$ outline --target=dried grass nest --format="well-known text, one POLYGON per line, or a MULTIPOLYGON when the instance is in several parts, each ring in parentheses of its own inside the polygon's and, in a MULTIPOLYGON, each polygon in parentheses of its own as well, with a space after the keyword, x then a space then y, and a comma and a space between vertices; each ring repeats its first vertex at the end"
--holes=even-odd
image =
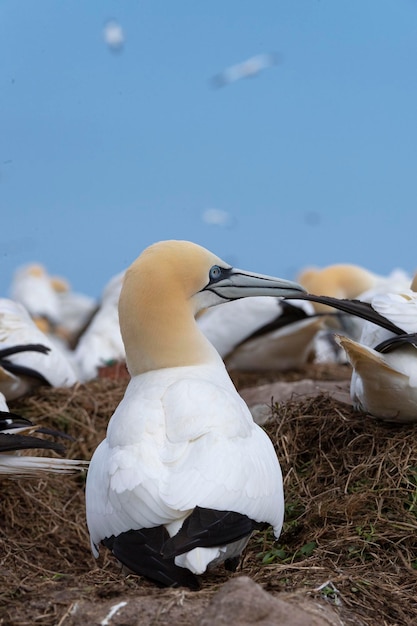
MULTIPOLYGON (((395 426, 382 423, 323 395, 312 399, 272 405, 272 419, 265 427, 276 448, 283 472, 286 497, 286 520, 278 545, 269 531, 255 535, 251 540, 237 575, 246 574, 272 593, 303 594, 334 605, 346 624, 385 625, 406 625, 417 622, 417 425, 395 426)), ((2 480, 0 539, 0 572, 3 582, 0 591, 0 624, 19 626, 36 623, 50 626, 64 623, 75 598, 109 598, 124 594, 171 594, 172 590, 162 591, 135 576, 122 577, 112 557, 104 553, 97 565, 90 552, 84 505, 84 475, 64 476, 51 475, 38 478, 2 480)), ((103 438, 108 420, 124 393, 127 380, 102 378, 70 389, 41 388, 36 394, 11 403, 10 409, 31 419, 63 430, 75 438, 67 444, 67 457, 89 459, 98 442, 103 438)), ((222 571, 202 577, 202 591, 195 592, 204 603, 230 575, 222 571)))

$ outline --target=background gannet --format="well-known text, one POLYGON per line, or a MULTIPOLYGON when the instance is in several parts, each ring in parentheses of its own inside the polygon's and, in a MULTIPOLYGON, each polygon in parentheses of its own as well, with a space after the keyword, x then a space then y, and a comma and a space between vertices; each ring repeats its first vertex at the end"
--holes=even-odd
POLYGON ((247 406, 237 392, 218 353, 200 330, 195 319, 197 312, 209 306, 247 296, 266 295, 276 296, 300 293, 304 289, 296 283, 236 269, 202 247, 186 241, 168 241, 155 244, 144 251, 126 272, 119 302, 119 320, 131 379, 124 397, 109 422, 106 437, 94 452, 87 477, 86 492, 86 512, 92 550, 97 558, 100 543, 110 548, 119 561, 131 570, 162 585, 198 587, 196 575, 223 561, 228 569, 235 569, 241 553, 254 529, 272 525, 276 538, 280 534, 284 512, 284 498, 280 466, 271 442, 263 430, 255 424, 247 406))
POLYGON ((351 382, 351 398, 356 409, 368 412, 376 417, 386 420, 400 422, 417 422, 417 293, 410 288, 397 293, 376 294, 370 302, 371 308, 401 330, 401 334, 369 322, 364 323, 359 342, 346 337, 337 337, 338 342, 344 349, 353 368, 351 382))
POLYGON ((197 323, 205 335, 218 351, 225 363, 228 370, 257 371, 274 369, 280 371, 302 367, 308 361, 313 359, 316 334, 322 328, 323 318, 315 316, 313 306, 310 302, 290 303, 278 298, 260 296, 236 300, 210 308, 202 315, 197 318, 197 323))
POLYGON ((10 289, 10 295, 11 299, 21 304, 28 312, 37 325, 39 329, 44 332, 48 332, 58 327, 60 319, 60 313, 59 298, 52 282, 51 278, 43 265, 36 263, 32 263, 18 268, 14 273, 10 289))
POLYGON ((84 325, 92 314, 96 304, 93 298, 86 295, 72 291, 67 280, 58 276, 51 276, 43 265, 38 263, 33 263, 20 267, 15 271, 10 288, 10 298, 24 307, 35 322, 39 329, 58 345, 63 348, 71 346, 74 337, 80 332, 84 325))
MULTIPOLYGON (((405 272, 399 269, 393 270, 389 275, 385 276, 374 273, 363 267, 352 264, 333 264, 321 269, 315 268, 306 268, 298 274, 297 280, 306 290, 310 295, 331 297, 340 300, 358 300, 369 303, 374 295, 409 287, 411 277, 405 272)), ((337 317, 327 318, 327 323, 330 328, 336 327, 346 335, 354 339, 358 339, 362 330, 362 320, 354 315, 344 315, 337 317)), ((319 298, 312 301, 312 305, 316 311, 324 313, 330 311, 329 306, 319 298)))
POLYGON ((389 421, 406 422, 417 421, 417 346, 417 276, 412 280, 410 288, 386 293, 381 292, 377 289, 374 296, 368 302, 307 294, 299 294, 292 298, 310 301, 333 307, 350 315, 359 317, 362 321, 362 331, 358 341, 345 336, 336 335, 336 340, 345 350, 353 369, 351 381, 351 396, 353 404, 357 409, 369 412, 376 417, 389 421))
POLYGON ((0 298, 0 390, 9 401, 23 395, 37 386, 41 385, 60 386, 71 386, 77 382, 76 372, 68 356, 46 335, 40 330, 30 316, 25 307, 9 299, 0 298))
MULTIPOLYGON (((372 288, 381 280, 380 276, 358 265, 341 263, 327 266, 323 268, 317 268, 313 267, 305 268, 297 275, 297 280, 309 293, 317 295, 323 295, 341 298, 355 298, 365 291, 372 288)), ((327 310, 319 303, 315 303, 314 306, 317 310, 327 310)))
POLYGON ((93 379, 98 375, 99 368, 113 361, 120 362, 125 360, 125 351, 120 331, 118 312, 118 302, 124 274, 124 270, 113 277, 104 288, 99 306, 78 341, 73 354, 79 378, 83 382, 93 379))

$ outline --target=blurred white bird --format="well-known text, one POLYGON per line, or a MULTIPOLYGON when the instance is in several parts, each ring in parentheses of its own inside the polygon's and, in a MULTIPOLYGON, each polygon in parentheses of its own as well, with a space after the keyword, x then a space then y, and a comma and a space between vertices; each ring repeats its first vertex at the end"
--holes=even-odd
POLYGON ((365 320, 358 342, 346 336, 337 335, 336 339, 346 352, 347 356, 353 367, 351 383, 351 397, 355 407, 384 420, 399 422, 413 422, 417 420, 417 275, 411 283, 411 287, 396 293, 376 293, 369 302, 306 294, 297 295, 292 298, 310 301, 334 308, 365 320))
POLYGON ((417 293, 410 289, 397 293, 376 294, 369 303, 374 310, 396 326, 401 332, 393 332, 369 322, 364 323, 361 337, 357 342, 347 337, 337 336, 338 342, 344 349, 353 368, 351 383, 351 397, 354 405, 358 410, 365 411, 381 419, 398 422, 417 422, 417 293))
MULTIPOLYGON (((372 288, 380 281, 382 277, 360 266, 352 264, 333 264, 323 268, 309 267, 303 269, 297 276, 297 281, 311 294, 322 296, 329 296, 339 298, 355 298, 365 291, 372 288)), ((325 311, 329 310, 319 303, 314 303, 314 307, 318 310, 325 311)))
POLYGON ((79 339, 74 351, 74 359, 80 380, 84 382, 95 378, 98 374, 99 368, 111 362, 118 362, 125 361, 125 351, 120 331, 118 312, 118 304, 124 273, 120 272, 110 280, 103 291, 99 307, 79 339))
POLYGON ((20 267, 15 271, 12 280, 10 290, 10 298, 15 301, 23 305, 42 331, 46 331, 51 326, 53 327, 59 325, 59 302, 57 294, 52 285, 50 277, 42 264, 29 264, 20 267))
POLYGON ((98 446, 91 460, 86 487, 86 512, 93 553, 97 556, 100 544, 106 545, 127 568, 162 585, 198 587, 196 575, 222 562, 230 569, 236 568, 239 557, 253 530, 266 525, 272 525, 276 538, 281 532, 284 504, 281 470, 272 443, 262 429, 254 422, 247 406, 237 392, 218 353, 198 327, 194 316, 204 308, 246 296, 295 294, 303 290, 297 283, 237 270, 200 246, 187 242, 171 241, 157 243, 145 250, 126 272, 119 302, 119 318, 131 380, 124 396, 109 423, 106 439, 98 446))
POLYGON ((66 355, 40 330, 24 307, 18 303, 3 297, 0 301, 0 390, 8 400, 14 399, 43 384, 55 387, 69 387, 77 382, 77 377, 74 369, 66 355))
POLYGON ((218 351, 229 370, 255 371, 270 370, 282 371, 300 368, 314 358, 316 334, 323 327, 323 319, 314 315, 313 305, 308 302, 292 303, 276 298, 261 296, 240 299, 213 307, 204 312, 197 320, 199 327, 218 351))
POLYGON ((72 326, 79 324, 74 319, 74 307, 70 300, 70 285, 64 278, 49 275, 45 267, 40 264, 33 263, 19 267, 13 275, 10 291, 10 299, 24 306, 40 330, 62 348, 67 348, 73 331, 72 326))
POLYGON ((265 69, 278 64, 283 58, 277 53, 263 53, 251 57, 244 61, 229 67, 215 75, 211 80, 212 86, 216 88, 223 87, 244 78, 252 78, 260 74, 265 69))
MULTIPOLYGON (((68 289, 58 291, 57 293, 59 304, 59 316, 61 333, 59 337, 63 340, 61 343, 64 347, 71 348, 75 345, 80 335, 88 324, 95 313, 97 308, 97 303, 95 299, 85 294, 77 292, 68 289)), ((49 338, 54 339, 54 337, 49 338)))

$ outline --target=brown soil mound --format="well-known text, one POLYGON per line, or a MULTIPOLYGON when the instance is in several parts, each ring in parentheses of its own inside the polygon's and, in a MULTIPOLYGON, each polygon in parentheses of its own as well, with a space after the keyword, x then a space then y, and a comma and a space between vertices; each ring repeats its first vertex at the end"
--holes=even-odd
MULTIPOLYGON (((265 427, 276 447, 285 478, 286 518, 283 532, 277 544, 269 532, 259 533, 252 538, 236 575, 248 575, 268 591, 298 602, 307 598, 335 607, 345 624, 402 625, 417 623, 417 426, 390 426, 364 415, 354 413, 350 407, 323 395, 312 399, 274 406, 273 419, 265 427)), ((107 607, 110 599, 114 604, 127 597, 141 598, 146 609, 140 624, 196 624, 211 596, 231 575, 222 570, 202 577, 202 591, 161 590, 135 576, 122 577, 113 558, 104 551, 97 564, 91 554, 85 522, 84 495, 84 476, 52 476, 2 480, 0 536, 2 586, 0 592, 0 622, 1 626, 99 624, 101 620, 76 618, 75 607, 87 602, 107 607)), ((89 459, 97 444, 104 436, 108 420, 124 393, 126 379, 115 380, 103 378, 68 390, 41 388, 37 394, 11 403, 10 409, 40 423, 61 429, 75 438, 67 444, 67 457, 89 459)), ((238 378, 234 377, 238 387, 256 383, 256 376, 238 378)), ((316 377, 332 379, 332 368, 323 375, 323 368, 316 368, 316 377)), ((333 377, 340 380, 347 369, 333 367, 333 377)), ((310 368, 298 376, 312 378, 315 371, 310 368)), ((114 617, 110 624, 127 624, 114 617)))

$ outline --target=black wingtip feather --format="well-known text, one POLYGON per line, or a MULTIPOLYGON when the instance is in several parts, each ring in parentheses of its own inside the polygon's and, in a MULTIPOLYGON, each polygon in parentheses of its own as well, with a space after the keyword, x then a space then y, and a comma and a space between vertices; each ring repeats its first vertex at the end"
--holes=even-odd
POLYGON ((192 590, 198 590, 200 586, 197 577, 189 570, 176 565, 173 558, 165 559, 161 554, 162 546, 170 536, 164 526, 153 528, 126 531, 115 537, 113 536, 105 539, 101 542, 111 550, 115 557, 124 565, 133 572, 148 579, 161 586, 176 587, 187 587, 192 590))
POLYGON ((48 354, 51 350, 51 348, 42 344, 20 344, 1 349, 0 352, 0 360, 12 355, 23 352, 27 352, 29 351, 34 352, 38 352, 44 354, 48 354))
POLYGON ((311 294, 298 294, 290 297, 291 300, 304 300, 323 304, 337 309, 354 316, 367 320, 396 334, 403 334, 403 330, 391 322, 372 308, 371 304, 355 299, 340 299, 328 296, 318 296, 311 294))
POLYGON ((220 511, 197 506, 183 524, 179 532, 165 542, 162 549, 163 556, 167 558, 174 557, 189 551, 197 547, 210 547, 221 546, 229 544, 249 536, 255 530, 269 525, 259 524, 245 515, 231 511, 220 511))
POLYGON ((32 368, 12 362, 7 359, 2 359, 0 363, 1 367, 8 372, 17 376, 26 376, 33 379, 38 380, 41 384, 46 386, 50 386, 50 384, 46 378, 42 374, 36 370, 32 368))
POLYGON ((0 430, 28 427, 34 426, 33 422, 17 414, 11 412, 5 411, 0 411, 0 430))
POLYGON ((54 442, 30 436, 17 433, 0 433, 0 453, 29 449, 43 449, 52 450, 62 455, 65 453, 65 449, 61 444, 54 442))
POLYGON ((408 344, 417 347, 417 333, 410 333, 389 338, 377 345, 374 349, 381 353, 388 353, 393 351, 408 344))

